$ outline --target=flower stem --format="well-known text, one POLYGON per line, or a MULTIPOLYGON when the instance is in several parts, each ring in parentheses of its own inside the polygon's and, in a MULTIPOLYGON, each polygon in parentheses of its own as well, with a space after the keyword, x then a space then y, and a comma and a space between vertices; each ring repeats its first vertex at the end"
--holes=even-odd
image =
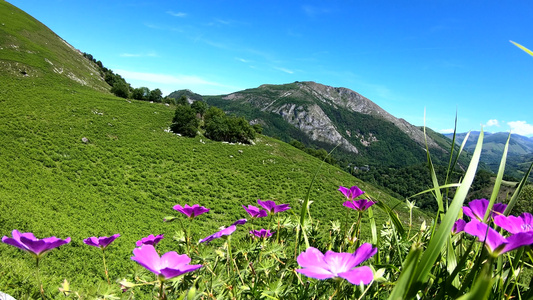
POLYGON ((40 257, 38 256, 36 256, 36 263, 37 279, 40 290, 41 295, 42 299, 45 299, 44 290, 42 282, 40 276, 40 270, 39 265, 40 257))
POLYGON ((159 294, 160 300, 165 300, 166 298, 166 296, 164 292, 164 283, 161 279, 159 280, 160 284, 160 289, 159 294))
POLYGON ((342 246, 344 245, 345 241, 348 236, 347 237, 348 231, 347 227, 348 221, 349 211, 351 210, 347 209, 346 212, 344 228, 344 234, 342 242, 341 241, 340 251, 342 251, 342 246))
POLYGON ((110 285, 110 281, 108 273, 107 264, 106 266, 105 250, 106 249, 102 248, 103 260, 104 269, 106 277, 108 284, 109 285, 110 285))
POLYGON ((276 239, 276 243, 279 243, 279 239, 280 223, 280 217, 278 213, 277 223, 278 223, 276 235, 277 235, 276 239))

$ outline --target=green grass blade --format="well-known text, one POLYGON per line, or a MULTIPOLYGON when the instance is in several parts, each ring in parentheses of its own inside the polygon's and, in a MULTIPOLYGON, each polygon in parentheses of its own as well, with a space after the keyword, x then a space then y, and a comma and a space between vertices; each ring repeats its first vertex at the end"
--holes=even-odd
POLYGON ((402 272, 396 283, 394 288, 388 299, 391 300, 397 300, 410 299, 406 295, 410 288, 412 282, 419 258, 422 252, 422 248, 418 247, 413 244, 413 245, 403 264, 402 268, 402 272))
POLYGON ((448 184, 437 187, 431 188, 418 193, 407 198, 408 199, 410 199, 423 194, 430 192, 432 192, 438 189, 444 189, 454 187, 458 187, 462 184, 456 183, 451 183, 453 184, 448 184))
POLYGON ((491 266, 487 263, 483 269, 483 271, 479 275, 475 283, 470 292, 457 299, 460 300, 480 300, 489 299, 490 294, 492 290, 492 286, 495 279, 491 277, 490 270, 491 266))
POLYGON ((405 230, 403 226, 396 213, 386 204, 382 201, 376 201, 372 199, 371 199, 375 204, 376 206, 380 208, 388 214, 396 230, 400 235, 402 238, 405 237, 405 230))
MULTIPOLYGON (((458 265, 456 255, 453 246, 451 237, 449 237, 448 240, 447 244, 446 259, 446 265, 448 273, 451 275, 458 265)), ((457 277, 453 279, 452 284, 454 287, 459 288, 460 284, 459 281, 459 277, 458 279, 457 277)))
MULTIPOLYGON (((446 243, 451 232, 451 230, 460 212, 468 192, 474 179, 479 161, 481 153, 484 134, 482 129, 481 130, 476 147, 474 151, 473 156, 460 187, 457 190, 455 196, 438 229, 432 237, 430 241, 427 249, 424 253, 418 266, 416 274, 416 282, 421 284, 425 282, 430 272, 446 243)), ((413 298, 417 291, 414 287, 410 292, 409 298, 413 298)))
POLYGON ((508 153, 509 144, 511 136, 510 132, 509 135, 505 145, 496 179, 494 185, 492 193, 487 210, 483 219, 484 223, 485 221, 486 223, 489 216, 495 201, 497 198, 501 186, 502 180, 504 174, 506 162, 507 153, 508 153))
POLYGON ((457 123, 457 111, 456 111, 454 127, 453 135, 452 138, 452 142, 450 151, 450 155, 447 172, 446 174, 446 178, 444 183, 447 184, 448 182, 449 176, 451 173, 455 165, 456 161, 457 160, 453 161, 453 155, 455 147, 457 123))
POLYGON ((523 50, 524 51, 532 56, 533 56, 533 51, 532 51, 525 47, 515 42, 511 41, 510 42, 512 43, 516 46, 523 50))
POLYGON ((504 215, 509 215, 512 209, 518 200, 518 198, 521 192, 523 187, 527 184, 529 176, 531 172, 533 167, 533 163, 532 163, 529 168, 520 182, 511 199, 509 202, 507 207, 504 212, 504 215))
POLYGON ((438 204, 439 212, 444 212, 443 200, 442 193, 440 192, 438 180, 435 172, 434 167, 432 162, 428 145, 427 140, 426 128, 424 125, 424 133, 426 148, 427 159, 429 170, 430 168, 431 177, 434 188, 435 193, 435 197, 438 204))

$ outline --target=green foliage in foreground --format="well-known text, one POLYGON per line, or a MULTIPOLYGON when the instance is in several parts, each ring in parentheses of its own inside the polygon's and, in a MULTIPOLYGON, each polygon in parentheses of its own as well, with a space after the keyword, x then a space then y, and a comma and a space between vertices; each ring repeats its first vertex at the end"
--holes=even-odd
MULTIPOLYGON (((42 277, 46 291, 53 294, 66 277, 77 290, 87 290, 106 283, 101 270, 101 256, 95 249, 82 243, 83 238, 121 233, 107 256, 111 279, 116 280, 139 269, 129 259, 136 240, 151 234, 166 234, 159 248, 162 252, 177 250, 172 238, 180 228, 177 223, 165 224, 163 218, 174 213, 172 206, 176 204, 199 203, 212 209, 200 223, 195 223, 192 229, 195 239, 211 234, 218 228, 246 215, 240 204, 254 204, 257 199, 283 201, 298 209, 320 161, 284 143, 262 136, 256 139, 256 145, 232 145, 192 138, 179 137, 167 131, 175 108, 143 101, 130 101, 82 87, 70 79, 58 76, 16 78, 8 75, 0 78, 4 88, 0 93, 0 141, 0 212, 0 236, 9 235, 14 228, 22 232, 33 232, 40 238, 54 235, 61 238, 73 237, 70 244, 48 254, 41 264, 42 277)), ((331 220, 342 220, 345 212, 332 205, 342 203, 336 190, 339 185, 358 185, 397 210, 406 225, 409 213, 404 204, 332 166, 324 165, 311 192, 311 214, 322 221, 319 226, 329 226, 331 220)), ((8 291, 18 298, 34 288, 34 262, 19 250, 0 243, 0 290, 8 291)), ((376 212, 377 224, 387 222, 386 213, 376 212)), ((420 223, 425 214, 417 214, 415 220, 420 223)), ((322 238, 328 234, 326 230, 322 230, 322 238)))

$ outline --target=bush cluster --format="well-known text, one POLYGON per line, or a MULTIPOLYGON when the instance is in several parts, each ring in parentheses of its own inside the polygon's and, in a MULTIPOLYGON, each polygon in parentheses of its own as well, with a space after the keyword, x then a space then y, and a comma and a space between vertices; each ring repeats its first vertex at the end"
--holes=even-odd
POLYGON ((257 133, 261 133, 261 125, 250 125, 248 121, 243 117, 230 116, 226 115, 224 111, 216 107, 209 107, 204 101, 195 101, 190 105, 186 96, 183 96, 175 102, 178 104, 170 128, 172 132, 190 137, 194 137, 201 131, 203 131, 204 136, 215 141, 223 141, 233 143, 241 143, 250 144, 255 138, 257 133))

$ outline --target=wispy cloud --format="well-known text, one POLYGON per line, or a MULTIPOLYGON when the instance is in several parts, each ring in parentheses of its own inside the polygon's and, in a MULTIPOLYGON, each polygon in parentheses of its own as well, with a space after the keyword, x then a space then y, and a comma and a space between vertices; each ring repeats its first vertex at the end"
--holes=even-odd
POLYGON ((290 74, 292 74, 295 72, 291 70, 286 68, 280 67, 274 67, 274 69, 290 74))
POLYGON ((158 57, 157 53, 153 52, 149 52, 147 53, 122 53, 121 52, 120 57, 158 57))
POLYGON ((166 13, 170 15, 175 17, 179 17, 182 18, 187 16, 187 13, 181 12, 167 11, 166 13))
POLYGON ((241 62, 245 63, 249 63, 252 61, 242 58, 236 57, 235 59, 241 62))
POLYGON ((506 123, 511 127, 511 132, 517 134, 527 136, 533 135, 533 125, 529 124, 525 121, 512 121, 506 123))
POLYGON ((311 5, 303 5, 302 8, 303 12, 308 16, 311 17, 315 17, 319 15, 330 13, 332 12, 332 9, 328 8, 315 6, 311 5))

